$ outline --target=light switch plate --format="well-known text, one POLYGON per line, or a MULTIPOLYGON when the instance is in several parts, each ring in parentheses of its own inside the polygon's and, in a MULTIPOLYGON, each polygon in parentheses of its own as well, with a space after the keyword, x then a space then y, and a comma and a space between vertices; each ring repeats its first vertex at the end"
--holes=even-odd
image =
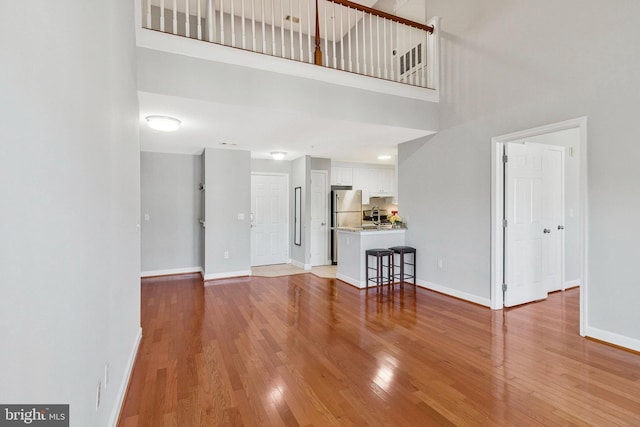
POLYGON ((237 219, 240 220, 244 220, 245 218, 245 214, 243 213, 238 213, 237 215, 237 219))

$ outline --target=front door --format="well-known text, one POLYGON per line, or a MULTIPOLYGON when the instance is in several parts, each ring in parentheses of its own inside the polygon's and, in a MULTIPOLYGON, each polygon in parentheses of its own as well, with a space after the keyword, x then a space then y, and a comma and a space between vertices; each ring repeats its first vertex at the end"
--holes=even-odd
POLYGON ((327 264, 328 254, 328 229, 327 225, 328 221, 328 199, 329 197, 327 185, 328 175, 326 171, 311 171, 311 240, 310 248, 311 254, 309 263, 313 266, 323 265, 327 264))
POLYGON ((505 280, 506 288, 504 306, 513 306, 546 298, 549 291, 561 286, 562 276, 563 238, 561 229, 563 214, 563 165, 564 153, 561 147, 532 143, 507 143, 504 150, 508 160, 505 166, 505 218, 507 222, 505 230, 505 280))
POLYGON ((284 175, 251 174, 251 265, 255 266, 287 263, 288 258, 288 201, 287 197, 288 187, 288 177, 284 175))

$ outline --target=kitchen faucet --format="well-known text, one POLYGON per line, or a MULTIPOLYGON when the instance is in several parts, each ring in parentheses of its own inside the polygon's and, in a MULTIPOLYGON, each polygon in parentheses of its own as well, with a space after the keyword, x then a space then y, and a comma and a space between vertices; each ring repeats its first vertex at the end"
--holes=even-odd
POLYGON ((371 212, 372 222, 376 225, 379 230, 381 226, 380 213, 379 207, 376 205, 372 207, 371 212), (377 222, 375 219, 376 215, 378 217, 377 222), (375 215, 374 213, 375 211, 375 215))

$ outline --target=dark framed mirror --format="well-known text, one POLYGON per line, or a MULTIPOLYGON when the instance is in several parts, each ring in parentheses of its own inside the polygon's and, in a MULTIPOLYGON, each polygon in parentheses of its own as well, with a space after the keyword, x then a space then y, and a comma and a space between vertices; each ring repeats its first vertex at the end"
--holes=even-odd
POLYGON ((294 244, 300 246, 301 246, 301 226, 302 214, 301 195, 302 187, 295 187, 294 192, 294 244))

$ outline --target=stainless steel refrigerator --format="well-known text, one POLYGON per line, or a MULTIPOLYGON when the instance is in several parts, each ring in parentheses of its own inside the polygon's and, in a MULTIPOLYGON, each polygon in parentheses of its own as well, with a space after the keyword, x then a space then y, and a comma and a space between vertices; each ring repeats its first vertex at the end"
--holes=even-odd
POLYGON ((331 250, 332 264, 337 264, 338 256, 338 249, 337 228, 341 227, 362 228, 362 194, 361 190, 353 190, 337 189, 332 186, 331 199, 331 250))

